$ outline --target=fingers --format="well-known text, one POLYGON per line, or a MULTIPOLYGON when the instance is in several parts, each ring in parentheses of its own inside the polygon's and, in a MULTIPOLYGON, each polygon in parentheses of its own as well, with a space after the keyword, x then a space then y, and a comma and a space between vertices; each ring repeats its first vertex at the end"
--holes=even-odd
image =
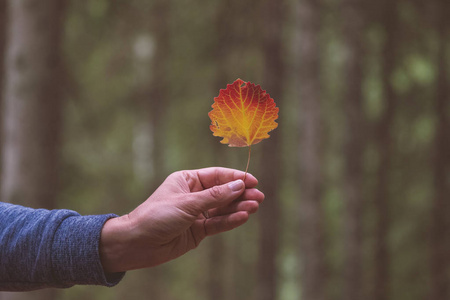
POLYGON ((251 189, 246 189, 239 199, 237 199, 241 201, 250 200, 254 200, 260 203, 264 201, 265 196, 262 192, 255 188, 251 189))
POLYGON ((213 209, 209 211, 208 212, 209 217, 212 218, 218 216, 223 216, 238 212, 243 211, 247 212, 248 214, 252 214, 256 212, 257 211, 259 207, 259 203, 256 201, 248 200, 250 201, 236 201, 225 207, 213 209))
POLYGON ((210 217, 219 216, 229 214, 240 211, 246 211, 250 214, 255 213, 258 209, 260 204, 264 199, 264 194, 256 189, 246 189, 242 195, 236 200, 226 206, 212 209, 208 212, 210 217))
POLYGON ((249 218, 249 214, 245 211, 240 211, 235 213, 223 216, 216 217, 209 219, 205 220, 204 225, 205 232, 206 236, 208 236, 231 230, 244 224, 249 218))
POLYGON ((243 194, 245 187, 244 182, 239 179, 225 184, 220 185, 216 185, 210 188, 201 191, 195 192, 189 194, 191 203, 196 203, 195 207, 199 210, 197 213, 208 210, 214 208, 225 206, 235 200, 243 194))
POLYGON ((248 221, 249 215, 255 213, 258 209, 260 204, 264 199, 264 194, 260 191, 256 189, 246 189, 242 195, 237 200, 232 202, 228 206, 219 207, 209 210, 209 218, 204 221, 204 228, 206 236, 218 234, 218 233, 231 230, 242 225, 248 221))
MULTIPOLYGON (((239 179, 243 180, 244 178, 245 172, 233 169, 224 168, 218 167, 210 167, 212 168, 207 168, 196 170, 197 176, 201 183, 204 188, 209 188, 218 185, 222 184, 239 179)), ((245 188, 251 188, 255 187, 258 183, 257 179, 251 174, 247 173, 245 180, 245 188)))

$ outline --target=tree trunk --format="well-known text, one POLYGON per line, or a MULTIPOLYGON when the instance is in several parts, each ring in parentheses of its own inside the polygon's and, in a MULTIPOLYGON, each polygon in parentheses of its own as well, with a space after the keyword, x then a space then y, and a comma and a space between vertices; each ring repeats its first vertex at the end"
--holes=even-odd
MULTIPOLYGON (((259 227, 260 234, 258 268, 258 282, 256 294, 256 299, 261 300, 275 300, 277 296, 277 282, 278 274, 276 261, 279 245, 279 207, 280 203, 278 191, 280 179, 282 175, 280 166, 281 162, 281 141, 280 128, 270 133, 270 140, 262 141, 262 160, 260 172, 260 181, 267 199, 261 207, 259 211, 259 227)), ((282 106, 282 101, 283 79, 284 71, 282 57, 282 34, 284 1, 270 0, 266 0, 262 2, 262 19, 264 20, 262 32, 262 49, 264 57, 264 69, 262 85, 276 102, 278 107, 282 106)))
POLYGON ((383 105, 384 109, 379 119, 375 137, 376 141, 376 146, 379 158, 374 195, 375 221, 376 219, 375 235, 374 280, 372 294, 374 300, 383 300, 390 299, 389 292, 390 273, 389 272, 390 260, 388 240, 387 238, 390 226, 389 194, 389 190, 392 155, 393 155, 392 142, 393 138, 391 133, 393 125, 396 107, 397 98, 395 94, 391 80, 396 58, 395 50, 396 36, 395 32, 397 15, 397 6, 388 1, 382 1, 382 24, 385 38, 384 43, 382 48, 381 77, 384 101, 383 105))
MULTIPOLYGON (((4 68, 5 54, 6 30, 7 19, 6 8, 6 0, 0 0, 0 111, 2 111, 3 107, 3 80, 4 68)), ((0 112, 0 133, 2 132, 2 126, 3 124, 2 119, 2 115, 0 112)), ((0 134, 0 144, 2 146, 2 134, 0 134)), ((0 157, 2 156, 2 147, 0 146, 0 157)), ((2 163, 0 158, 0 169, 1 171, 1 163, 2 163)), ((0 172, 0 183, 2 176, 0 172)))
POLYGON ((363 159, 365 128, 364 119, 362 84, 364 72, 363 64, 364 56, 364 8, 361 1, 347 0, 342 3, 343 34, 346 50, 346 58, 344 68, 347 89, 343 98, 346 120, 344 151, 345 162, 344 179, 345 216, 344 223, 345 262, 344 277, 345 282, 344 293, 344 299, 353 300, 362 299, 362 291, 363 265, 362 248, 363 208, 364 204, 362 195, 363 159))
POLYGON ((450 261, 449 257, 450 249, 450 240, 449 236, 450 226, 449 216, 450 212, 449 196, 450 194, 450 140, 448 132, 450 127, 449 108, 449 78, 447 68, 448 62, 447 58, 448 48, 449 25, 448 14, 450 7, 448 1, 442 0, 437 4, 438 12, 438 22, 439 44, 437 61, 436 65, 438 66, 436 86, 436 95, 434 107, 437 118, 437 122, 434 143, 433 159, 434 197, 432 207, 431 248, 431 300, 450 299, 449 289, 450 261))
MULTIPOLYGON (((144 118, 139 126, 137 133, 147 139, 142 146, 142 153, 136 155, 138 157, 136 168, 138 177, 148 186, 148 181, 152 181, 151 191, 157 188, 166 177, 165 157, 164 153, 165 141, 165 132, 162 127, 166 111, 168 100, 169 87, 167 66, 169 62, 170 52, 170 12, 171 0, 157 0, 140 7, 132 8, 128 14, 142 17, 143 21, 140 27, 146 31, 136 36, 134 47, 135 52, 134 61, 137 84, 135 98, 140 115, 144 118)), ((130 27, 129 32, 135 29, 130 27)))
MULTIPOLYGON (((61 63, 60 48, 63 23, 64 1, 54 0, 49 1, 29 0, 9 0, 8 5, 9 18, 7 47, 6 51, 3 120, 4 124, 3 130, 2 174, 1 197, 2 201, 10 202, 35 207, 51 208, 55 206, 55 198, 58 192, 58 175, 61 121, 61 63)), ((34 299, 51 299, 53 294, 52 290, 31 293, 34 299)), ((3 299, 23 299, 30 296, 26 293, 3 294, 3 299)))
POLYGON ((0 106, 1 104, 1 97, 3 94, 3 77, 4 71, 5 51, 6 33, 7 17, 6 4, 6 0, 0 0, 0 106))
POLYGON ((61 126, 61 93, 60 42, 63 23, 63 2, 54 0, 43 3, 39 1, 10 0, 9 5, 9 16, 10 16, 5 78, 3 122, 4 120, 3 169, 3 175, 1 197, 4 201, 23 204, 38 207, 53 207, 57 188, 58 153, 60 140, 59 133, 61 126))
POLYGON ((150 82, 150 96, 149 100, 150 121, 154 132, 155 145, 153 149, 153 161, 156 177, 154 178, 156 182, 155 188, 163 181, 166 176, 166 170, 164 153, 165 139, 165 133, 162 129, 162 121, 164 118, 168 101, 168 92, 169 87, 167 66, 169 61, 170 49, 170 9, 171 1, 165 0, 154 1, 152 9, 152 17, 151 26, 152 33, 155 39, 155 52, 151 68, 152 76, 150 82))
POLYGON ((296 13, 300 28, 299 51, 301 63, 296 66, 296 74, 298 74, 300 86, 300 122, 299 126, 300 138, 300 165, 299 169, 300 175, 301 200, 299 206, 300 227, 301 273, 301 281, 302 299, 315 300, 325 300, 326 284, 326 266, 325 261, 323 211, 322 207, 323 183, 322 163, 323 159, 323 124, 321 104, 320 63, 320 46, 319 42, 320 26, 320 3, 314 0, 302 0, 296 13))

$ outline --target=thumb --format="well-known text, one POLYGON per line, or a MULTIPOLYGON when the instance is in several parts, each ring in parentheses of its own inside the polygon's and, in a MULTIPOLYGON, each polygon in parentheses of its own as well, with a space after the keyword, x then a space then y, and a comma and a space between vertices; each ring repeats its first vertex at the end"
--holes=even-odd
POLYGON ((218 185, 198 192, 192 193, 193 198, 196 199, 193 201, 198 201, 198 204, 202 211, 204 211, 213 208, 224 206, 230 203, 241 195, 245 189, 245 185, 243 181, 239 179, 222 185, 218 185))

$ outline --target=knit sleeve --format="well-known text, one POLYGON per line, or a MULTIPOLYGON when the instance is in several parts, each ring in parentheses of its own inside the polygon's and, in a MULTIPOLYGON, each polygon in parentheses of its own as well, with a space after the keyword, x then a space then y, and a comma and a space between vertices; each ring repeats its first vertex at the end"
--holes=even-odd
POLYGON ((21 291, 52 287, 64 288, 79 284, 114 286, 123 278, 124 273, 105 274, 100 261, 99 250, 100 233, 105 222, 109 219, 117 216, 113 214, 102 215, 84 216, 69 210, 55 210, 33 209, 11 204, 0 202, 0 290, 21 291))

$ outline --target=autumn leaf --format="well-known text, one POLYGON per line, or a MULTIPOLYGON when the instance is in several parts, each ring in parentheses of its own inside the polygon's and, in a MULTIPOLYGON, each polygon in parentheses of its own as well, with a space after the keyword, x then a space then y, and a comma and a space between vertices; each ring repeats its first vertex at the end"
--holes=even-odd
MULTIPOLYGON (((213 110, 208 113, 211 120, 210 128, 214 136, 222 137, 221 143, 227 144, 232 147, 242 147, 254 145, 269 137, 269 132, 279 126, 275 121, 278 117, 279 110, 270 95, 258 85, 238 79, 232 84, 228 84, 226 89, 221 89, 218 97, 214 98, 213 110)), ((249 161, 250 159, 250 147, 249 149, 249 161)))
POLYGON ((279 110, 276 106, 274 101, 266 91, 262 90, 260 86, 252 83, 237 79, 233 84, 229 84, 225 90, 220 90, 219 96, 214 99, 213 110, 209 112, 209 116, 212 122, 210 126, 214 136, 224 137, 221 143, 228 144, 232 147, 241 147, 248 146, 259 143, 263 139, 269 138, 268 132, 278 127, 278 125, 275 121, 278 117, 279 110))

